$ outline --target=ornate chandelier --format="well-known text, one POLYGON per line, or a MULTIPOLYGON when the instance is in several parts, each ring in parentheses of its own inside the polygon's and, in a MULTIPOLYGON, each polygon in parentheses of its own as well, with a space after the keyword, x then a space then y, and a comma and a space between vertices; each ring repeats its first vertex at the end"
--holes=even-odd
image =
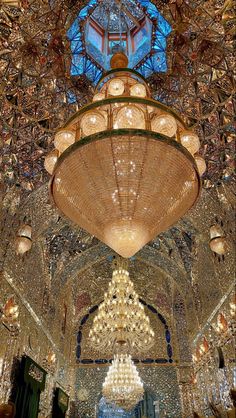
POLYGON ((122 349, 131 353, 135 353, 147 350, 153 345, 154 339, 154 332, 151 327, 149 317, 145 314, 143 305, 139 301, 138 295, 134 290, 133 284, 129 277, 129 273, 124 265, 128 263, 124 260, 118 260, 118 266, 113 272, 112 280, 109 284, 108 292, 104 296, 104 301, 99 305, 98 313, 95 317, 89 335, 94 348, 99 351, 116 350, 122 349))
POLYGON ((103 386, 102 393, 104 397, 108 403, 114 404, 126 410, 131 410, 143 397, 144 390, 143 385, 137 370, 132 360, 130 355, 120 354, 122 355, 115 355, 111 365, 106 376, 103 386))
POLYGON ((124 54, 116 53, 111 60, 112 69, 99 81, 92 102, 79 110, 56 134, 54 142, 55 148, 46 158, 45 167, 52 175, 50 189, 53 200, 62 213, 124 257, 131 257, 148 242, 179 220, 196 201, 200 190, 200 176, 205 169, 205 161, 197 154, 200 147, 199 137, 186 127, 182 119, 171 109, 151 98, 150 91, 143 77, 135 71, 125 68, 128 60, 124 54))

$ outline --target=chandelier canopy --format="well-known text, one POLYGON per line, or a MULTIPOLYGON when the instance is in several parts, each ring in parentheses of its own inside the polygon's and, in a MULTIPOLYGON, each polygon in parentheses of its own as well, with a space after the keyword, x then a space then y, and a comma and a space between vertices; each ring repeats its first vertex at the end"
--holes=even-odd
POLYGON ((143 305, 139 301, 138 295, 134 290, 133 284, 129 277, 129 273, 124 266, 126 260, 123 260, 123 267, 120 259, 117 268, 113 272, 112 280, 109 284, 108 292, 104 296, 104 301, 100 304, 97 315, 95 316, 92 327, 89 334, 93 347, 99 351, 105 351, 109 350, 116 351, 124 350, 134 354, 138 352, 147 350, 153 345, 154 339, 154 332, 151 327, 149 317, 145 314, 143 305))
POLYGON ((114 404, 126 410, 130 410, 134 408, 137 403, 143 398, 144 389, 143 388, 143 384, 141 380, 137 370, 132 360, 130 355, 120 354, 122 355, 115 355, 111 365, 109 368, 107 375, 103 384, 102 394, 108 403, 114 404))
POLYGON ((180 219, 195 202, 199 194, 200 188, 199 174, 201 174, 204 161, 197 153, 200 145, 197 135, 186 127, 183 121, 174 111, 160 103, 151 99, 149 89, 144 79, 135 70, 116 68, 127 63, 121 52, 112 59, 113 70, 109 71, 99 82, 93 98, 93 102, 80 109, 56 134, 54 144, 61 155, 55 166, 56 154, 46 156, 45 166, 49 172, 53 172, 50 189, 53 200, 62 213, 124 257, 131 257, 147 243, 180 219))

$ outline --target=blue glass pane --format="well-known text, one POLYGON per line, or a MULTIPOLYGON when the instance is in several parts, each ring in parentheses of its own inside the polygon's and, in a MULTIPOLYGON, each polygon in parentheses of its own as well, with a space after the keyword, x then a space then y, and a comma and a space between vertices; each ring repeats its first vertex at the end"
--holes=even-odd
MULTIPOLYGON (((110 51, 105 51, 90 39, 86 37, 89 33, 87 19, 92 12, 92 17, 99 17, 99 21, 104 21, 104 15, 100 16, 102 8, 100 6, 98 0, 90 0, 86 6, 82 8, 77 17, 68 30, 67 35, 70 41, 70 45, 72 53, 71 75, 80 75, 85 74, 94 84, 98 81, 102 74, 100 67, 106 70, 110 69, 109 64, 111 56, 111 50, 113 46, 116 46, 117 40, 110 41, 110 51), (92 56, 93 63, 90 58, 92 56)), ((137 69, 144 77, 148 77, 154 72, 167 72, 167 66, 166 53, 167 37, 172 29, 170 25, 160 13, 155 5, 149 0, 135 0, 135 2, 145 8, 150 19, 155 19, 152 23, 147 20, 147 25, 138 32, 136 32, 136 45, 134 51, 129 50, 129 67, 137 69), (155 27, 156 32, 153 38, 150 35, 152 31, 155 27), (149 57, 152 50, 155 54, 149 57)), ((113 9, 114 14, 110 22, 113 26, 113 33, 118 32, 114 30, 118 24, 117 17, 113 9)), ((129 9, 130 5, 127 0, 123 0, 129 10, 132 14, 132 9, 135 5, 133 0, 131 9, 129 9)), ((135 17, 139 19, 139 13, 144 13, 137 8, 135 17)), ((68 98, 73 103, 73 97, 68 98)), ((129 16, 125 17, 129 20, 129 16)), ((97 36, 101 38, 101 34, 97 36)), ((124 43, 123 47, 126 48, 124 43)))
POLYGON ((152 58, 153 62, 153 66, 154 72, 165 72, 167 71, 167 67, 166 56, 165 52, 157 52, 152 58))
POLYGON ((167 36, 171 33, 171 29, 172 30, 170 25, 163 17, 159 12, 158 21, 158 26, 159 30, 165 35, 167 36))
POLYGON ((159 51, 165 51, 166 49, 166 37, 158 32, 156 32, 156 35, 153 47, 154 50, 159 51))

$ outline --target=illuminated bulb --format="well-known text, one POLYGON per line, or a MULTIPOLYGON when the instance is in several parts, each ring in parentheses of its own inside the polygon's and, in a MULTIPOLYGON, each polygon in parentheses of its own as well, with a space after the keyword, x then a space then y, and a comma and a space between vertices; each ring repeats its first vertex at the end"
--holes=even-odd
POLYGON ((196 163, 199 174, 201 176, 205 173, 206 169, 206 164, 204 158, 198 155, 197 154, 194 158, 196 163))
POLYGON ((92 111, 83 115, 80 125, 84 136, 88 136, 104 130, 106 129, 106 121, 104 116, 100 113, 96 111, 92 112, 92 111))
POLYGON ((227 242, 225 237, 215 237, 217 238, 213 238, 210 242, 210 247, 212 251, 220 255, 224 255, 226 253, 227 249, 227 242))
POLYGON ((117 78, 116 78, 112 80, 111 80, 109 84, 108 91, 112 96, 118 96, 123 94, 125 87, 124 83, 121 79, 117 78))
POLYGON ((198 151, 200 147, 200 142, 198 136, 192 131, 186 131, 188 130, 184 131, 180 134, 180 140, 182 145, 193 155, 198 152, 198 151))
POLYGON ((76 132, 65 129, 61 130, 60 130, 56 133, 54 141, 55 148, 61 153, 62 153, 71 145, 75 142, 75 133, 76 132))
POLYGON ((32 235, 32 227, 29 225, 23 224, 25 225, 22 225, 18 231, 17 235, 22 237, 23 236, 28 238, 31 239, 32 235))
POLYGON ((93 102, 103 100, 105 98, 105 94, 103 93, 96 93, 93 97, 93 102))
POLYGON ((146 97, 146 89, 144 85, 140 83, 138 83, 134 85, 130 88, 130 94, 131 96, 142 97, 146 97))
POLYGON ((176 133, 177 129, 177 124, 175 119, 173 116, 166 113, 164 115, 164 113, 160 115, 154 115, 154 116, 151 122, 151 126, 152 130, 161 134, 165 135, 169 137, 173 137, 176 133))
POLYGON ((17 254, 22 255, 31 249, 32 245, 32 240, 26 237, 16 237, 15 246, 16 244, 16 250, 17 254))
POLYGON ((148 238, 148 232, 145 227, 145 225, 140 224, 140 225, 133 222, 127 221, 121 221, 123 222, 108 225, 105 230, 104 234, 106 241, 110 247, 115 249, 122 257, 127 258, 132 256, 147 242, 148 238))
POLYGON ((134 106, 130 105, 129 106, 125 106, 121 109, 118 111, 114 126, 115 129, 125 128, 138 129, 145 129, 145 121, 144 114, 141 110, 134 106))
POLYGON ((54 170, 54 168, 57 162, 59 154, 59 151, 56 149, 55 149, 51 151, 46 155, 44 162, 44 167, 49 174, 52 174, 54 170))
POLYGON ((221 237, 223 234, 223 232, 220 226, 218 225, 212 225, 210 228, 210 238, 212 239, 217 237, 221 237))

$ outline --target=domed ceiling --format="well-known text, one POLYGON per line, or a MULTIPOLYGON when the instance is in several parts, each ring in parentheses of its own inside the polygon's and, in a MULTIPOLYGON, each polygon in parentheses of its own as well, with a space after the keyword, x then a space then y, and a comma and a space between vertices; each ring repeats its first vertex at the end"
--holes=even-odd
MULTIPOLYGON (((94 87, 85 75, 71 75, 71 46, 67 34, 80 12, 87 3, 83 1, 33 1, 23 0, 20 7, 10 5, 7 1, 1 4, 0 37, 1 46, 0 65, 2 76, 1 80, 0 151, 1 164, 2 236, 1 250, 6 256, 5 266, 9 263, 8 270, 24 278, 25 294, 37 308, 37 298, 32 292, 32 286, 37 290, 38 282, 34 280, 31 266, 41 253, 51 278, 51 292, 58 296, 67 283, 72 283, 74 304, 80 319, 90 305, 98 303, 111 275, 111 258, 114 254, 96 239, 62 219, 50 204, 47 189, 48 175, 44 168, 44 157, 52 147, 54 131, 72 114, 90 100, 94 87), (34 230, 32 251, 24 260, 16 259, 9 246, 21 222, 29 222, 34 230), (27 280, 31 280, 31 293, 27 289, 27 280)), ((175 108, 198 133, 201 141, 201 152, 207 163, 207 171, 204 176, 202 194, 196 207, 175 226, 144 247, 132 262, 131 273, 141 296, 168 318, 187 315, 190 335, 194 337, 231 285, 234 265, 232 251, 224 257, 214 255, 209 249, 209 227, 216 223, 221 225, 231 246, 234 239, 232 207, 235 203, 233 189, 234 150, 235 130, 233 124, 234 105, 232 5, 230 1, 216 0, 205 1, 195 0, 190 3, 183 0, 141 1, 143 14, 152 3, 172 28, 166 45, 167 71, 160 73, 155 72, 147 79, 154 98, 175 108)), ((130 27, 134 24, 124 4, 121 23, 130 27)), ((179 338, 186 338, 184 326, 178 332, 179 338)), ((101 6, 99 1, 93 16, 96 20, 101 6)))

